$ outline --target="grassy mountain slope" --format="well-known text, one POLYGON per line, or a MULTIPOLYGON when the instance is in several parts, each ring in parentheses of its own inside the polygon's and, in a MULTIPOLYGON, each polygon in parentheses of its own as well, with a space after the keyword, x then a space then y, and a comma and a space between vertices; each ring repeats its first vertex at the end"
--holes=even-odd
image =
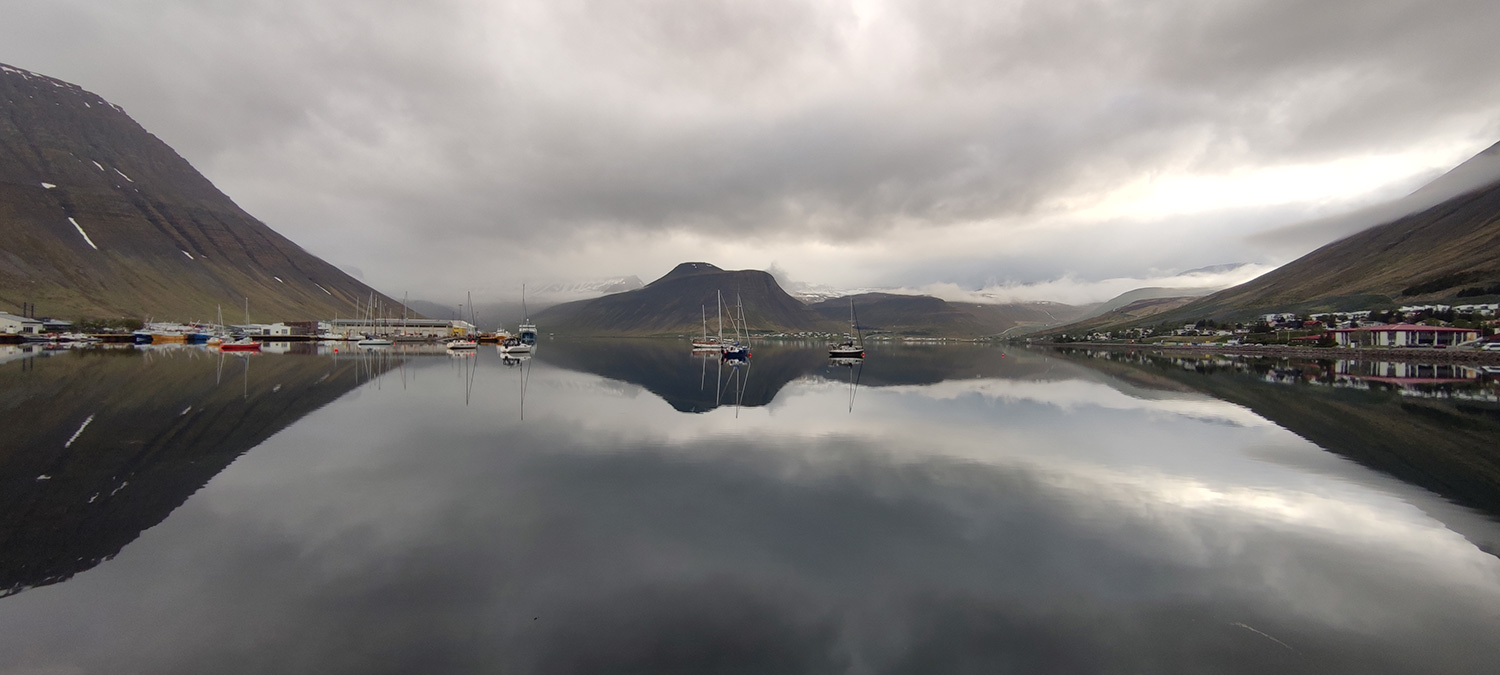
MULTIPOLYGON (((1325 311, 1357 308, 1379 303, 1449 299, 1465 288, 1500 283, 1500 203, 1500 175, 1492 175, 1489 183, 1430 207, 1365 230, 1329 244, 1250 282, 1207 296, 1172 313, 1172 318, 1228 318, 1245 317, 1267 311, 1325 311)), ((1466 185, 1476 182, 1470 171, 1474 166, 1491 167, 1500 155, 1499 143, 1453 171, 1466 178, 1466 185)), ((1434 185, 1450 182, 1441 177, 1434 185)))
MULTIPOLYGON (((0 274, 0 309, 18 309, 21 302, 33 302, 39 314, 66 317, 150 316, 178 319, 212 319, 219 304, 234 318, 247 297, 253 321, 308 319, 352 313, 355 300, 365 301, 373 290, 288 240, 242 210, 167 145, 141 127, 122 110, 78 86, 0 64, 0 274)), ((376 294, 387 305, 399 304, 376 294)))

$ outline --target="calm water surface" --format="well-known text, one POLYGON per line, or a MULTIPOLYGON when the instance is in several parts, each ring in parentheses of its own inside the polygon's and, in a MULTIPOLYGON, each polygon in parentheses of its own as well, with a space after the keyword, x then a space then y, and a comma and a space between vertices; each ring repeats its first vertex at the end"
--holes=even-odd
POLYGON ((242 358, 194 348, 45 353, 0 346, 0 673, 846 672, 851 673, 1483 673, 1500 664, 1500 458, 1500 409, 1493 380, 1481 371, 1398 371, 1388 364, 1299 363, 955 346, 873 348, 865 365, 832 364, 816 346, 759 345, 751 365, 734 367, 688 354, 685 342, 550 342, 519 363, 485 347, 475 356, 304 347, 242 358))

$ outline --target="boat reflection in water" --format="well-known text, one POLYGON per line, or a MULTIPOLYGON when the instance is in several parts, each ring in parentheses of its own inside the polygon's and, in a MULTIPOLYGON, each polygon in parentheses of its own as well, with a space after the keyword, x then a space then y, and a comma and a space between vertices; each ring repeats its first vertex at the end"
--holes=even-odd
POLYGON ((848 382, 849 412, 853 412, 854 403, 858 388, 860 377, 863 371, 865 360, 863 348, 861 346, 860 355, 856 357, 834 357, 829 359, 829 365, 837 367, 847 369, 848 373, 848 382))

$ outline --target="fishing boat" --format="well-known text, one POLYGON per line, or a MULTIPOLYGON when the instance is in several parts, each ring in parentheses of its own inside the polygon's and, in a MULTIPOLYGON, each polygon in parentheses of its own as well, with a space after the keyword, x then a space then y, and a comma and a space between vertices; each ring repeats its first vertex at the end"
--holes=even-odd
POLYGON ((850 301, 850 334, 845 335, 845 340, 839 344, 830 346, 829 351, 829 356, 834 358, 855 359, 861 359, 865 357, 865 351, 862 345, 862 337, 858 329, 854 309, 853 301, 851 296, 850 301))
POLYGON ((519 340, 526 345, 534 345, 537 340, 537 328, 535 324, 531 322, 525 300, 525 286, 523 283, 521 300, 522 298, 524 320, 518 327, 519 340))

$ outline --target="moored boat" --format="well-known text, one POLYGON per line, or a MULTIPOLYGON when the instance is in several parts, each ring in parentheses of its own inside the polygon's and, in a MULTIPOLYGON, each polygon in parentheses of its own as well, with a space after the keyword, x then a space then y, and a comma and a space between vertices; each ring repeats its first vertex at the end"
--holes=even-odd
POLYGON ((851 334, 845 335, 845 340, 838 344, 829 347, 829 356, 835 359, 861 359, 865 357, 865 352, 862 342, 862 337, 858 328, 854 310, 853 300, 851 296, 850 301, 850 328, 851 334))
POLYGON ((261 351, 261 344, 247 336, 233 341, 223 342, 219 345, 219 349, 224 352, 257 352, 261 351))
POLYGON ((529 353, 533 350, 533 345, 526 343, 519 337, 509 337, 504 340, 498 345, 498 349, 504 353, 510 354, 529 353))

